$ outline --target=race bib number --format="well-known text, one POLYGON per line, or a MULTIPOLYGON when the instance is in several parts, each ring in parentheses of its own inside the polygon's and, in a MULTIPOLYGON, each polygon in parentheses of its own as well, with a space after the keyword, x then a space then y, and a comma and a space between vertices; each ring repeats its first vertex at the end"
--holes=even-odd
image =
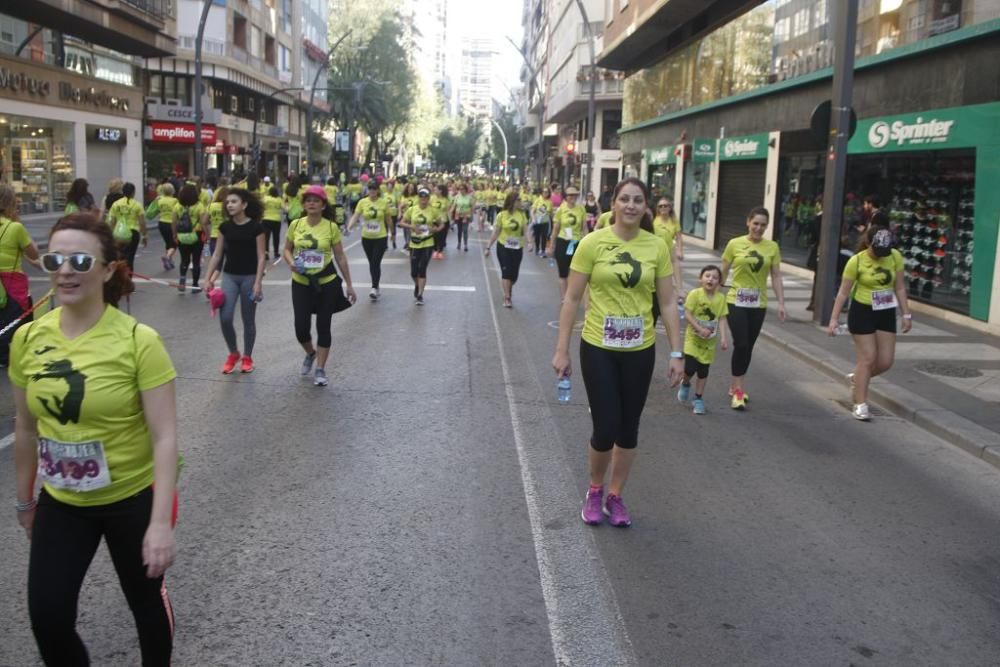
POLYGON ((872 297, 871 306, 873 311, 888 310, 896 307, 896 301, 893 289, 885 289, 883 290, 874 290, 872 293, 872 297))
POLYGON ((644 317, 618 317, 606 316, 604 326, 604 343, 605 347, 628 349, 640 346, 643 342, 644 326, 644 317))
POLYGON ((415 234, 419 237, 423 237, 428 235, 430 233, 430 229, 428 225, 422 224, 424 225, 417 225, 415 230, 415 234))
POLYGON ((324 256, 323 252, 315 250, 301 250, 299 256, 302 260, 304 269, 308 270, 313 269, 322 269, 324 265, 324 256))
POLYGON ((55 488, 81 492, 91 491, 109 486, 111 479, 102 443, 98 441, 79 443, 64 443, 44 438, 38 438, 38 473, 43 482, 55 488))
POLYGON ((714 338, 717 334, 717 326, 718 322, 713 320, 713 321, 696 320, 697 324, 711 332, 710 338, 714 338))
POLYGON ((365 224, 365 231, 372 233, 377 233, 381 231, 382 227, 381 223, 374 221, 367 221, 365 224))
POLYGON ((518 238, 507 238, 504 243, 504 247, 508 249, 515 250, 521 249, 521 240, 518 238))
POLYGON ((761 306, 761 297, 759 288, 738 288, 736 294, 735 305, 739 307, 758 308, 761 306))

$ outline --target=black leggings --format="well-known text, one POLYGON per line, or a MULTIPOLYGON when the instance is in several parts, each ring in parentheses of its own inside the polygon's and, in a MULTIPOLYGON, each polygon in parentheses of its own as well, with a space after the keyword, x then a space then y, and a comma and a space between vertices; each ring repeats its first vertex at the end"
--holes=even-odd
POLYGON ((176 248, 176 244, 173 235, 173 228, 172 223, 161 221, 158 224, 158 228, 167 250, 176 248))
POLYGON ((766 313, 766 308, 751 308, 734 306, 729 309, 728 322, 732 337, 733 349, 731 360, 731 372, 734 377, 741 377, 745 375, 750 365, 754 346, 762 328, 766 313))
POLYGON ((706 379, 709 373, 710 365, 702 362, 690 355, 685 355, 684 360, 684 374, 687 379, 697 376, 700 379, 706 379))
POLYGON ((533 228, 533 234, 535 245, 536 253, 544 253, 548 241, 550 229, 549 223, 543 224, 535 224, 533 228))
POLYGON ((299 343, 305 344, 311 341, 311 326, 312 314, 316 313, 317 346, 329 349, 332 342, 331 325, 334 312, 335 296, 334 289, 342 289, 340 278, 319 286, 319 291, 309 285, 305 285, 292 281, 292 301, 294 316, 294 325, 296 338, 299 343))
POLYGON ((411 278, 421 278, 426 279, 427 274, 427 270, 433 249, 431 248, 425 248, 413 249, 411 248, 410 252, 411 274, 411 278))
POLYGON ((455 223, 457 235, 456 242, 456 248, 468 247, 468 235, 470 223, 470 219, 463 219, 459 218, 455 223))
POLYGON ((132 236, 130 242, 127 244, 119 246, 121 254, 126 261, 130 271, 134 271, 134 266, 135 258, 140 241, 140 232, 136 230, 132 230, 132 236))
POLYGON ((505 280, 509 280, 513 283, 517 282, 519 274, 519 270, 523 256, 523 249, 512 249, 504 247, 498 244, 496 250, 496 254, 501 270, 501 278, 505 280))
POLYGON ((554 247, 555 258, 559 278, 568 278, 572 259, 572 255, 567 254, 569 247, 572 242, 563 238, 557 238, 554 247))
POLYGON ((45 665, 72 666, 89 664, 88 652, 75 629, 79 594, 85 575, 103 536, 107 545, 124 594, 135 619, 144 666, 169 665, 172 651, 173 616, 162 578, 147 578, 142 558, 142 543, 151 515, 153 492, 149 488, 130 498, 104 506, 77 507, 54 500, 45 490, 41 490, 33 525, 28 573, 28 603, 32 629, 45 665))
POLYGON ((434 244, 435 242, 434 250, 439 252, 444 250, 446 248, 447 244, 448 233, 450 228, 450 222, 446 222, 443 229, 434 235, 434 244))
POLYGON ((276 258, 279 254, 279 250, 281 226, 281 220, 262 220, 266 235, 265 248, 266 250, 270 241, 273 245, 273 254, 276 258))
POLYGON ((593 428, 590 447, 602 453, 611 450, 614 445, 624 449, 633 449, 637 446, 639 421, 646 401, 655 363, 655 345, 640 351, 611 351, 592 345, 581 339, 580 352, 580 364, 591 412, 593 428))
POLYGON ((381 263, 388 246, 388 241, 387 237, 374 239, 362 238, 362 246, 368 259, 372 288, 379 288, 381 273, 381 263))
POLYGON ((190 264, 192 268, 192 285, 197 286, 199 281, 201 266, 203 243, 199 241, 194 244, 180 244, 179 249, 181 260, 179 270, 182 279, 186 276, 190 264))

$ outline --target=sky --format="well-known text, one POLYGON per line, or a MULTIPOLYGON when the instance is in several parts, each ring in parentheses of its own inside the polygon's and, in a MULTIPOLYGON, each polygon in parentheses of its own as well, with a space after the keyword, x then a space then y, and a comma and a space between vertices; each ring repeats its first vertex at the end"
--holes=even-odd
POLYGON ((451 46, 453 57, 460 60, 461 36, 484 37, 493 38, 497 51, 493 89, 493 97, 506 103, 510 97, 509 89, 515 89, 519 84, 519 71, 522 61, 520 54, 504 37, 510 36, 516 43, 520 44, 523 30, 521 24, 522 0, 450 0, 448 11, 450 35, 459 36, 451 46))

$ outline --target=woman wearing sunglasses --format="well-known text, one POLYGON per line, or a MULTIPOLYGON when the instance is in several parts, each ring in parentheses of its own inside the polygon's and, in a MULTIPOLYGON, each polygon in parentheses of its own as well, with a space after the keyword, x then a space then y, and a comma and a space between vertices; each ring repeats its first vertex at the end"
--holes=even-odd
POLYGON ((174 521, 177 468, 175 370, 159 334, 113 306, 123 295, 134 290, 125 261, 116 260, 118 250, 110 228, 93 214, 77 213, 63 218, 53 227, 41 266, 47 271, 60 306, 17 332, 12 343, 9 374, 14 390, 16 417, 14 448, 18 519, 31 543, 28 567, 28 613, 42 660, 47 665, 88 665, 87 651, 75 628, 78 598, 86 572, 102 539, 106 542, 123 591, 136 622, 143 665, 169 665, 172 647, 173 616, 162 578, 175 559, 174 521), (37 480, 42 487, 37 498, 33 495, 37 480))
MULTIPOLYGON (((0 326, 6 326, 31 307, 28 277, 23 271, 22 256, 36 264, 39 256, 38 250, 22 223, 18 221, 19 205, 18 197, 10 185, 0 183, 0 282, 0 326)), ((10 340, 14 334, 13 330, 0 337, 0 365, 6 366, 8 362, 10 340)), ((31 319, 29 314, 18 326, 31 319)))

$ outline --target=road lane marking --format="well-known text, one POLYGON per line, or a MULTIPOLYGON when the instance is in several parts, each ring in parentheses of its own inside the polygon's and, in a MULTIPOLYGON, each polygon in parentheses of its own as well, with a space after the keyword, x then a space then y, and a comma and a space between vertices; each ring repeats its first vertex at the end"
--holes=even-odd
MULTIPOLYGON (((545 505, 538 490, 543 488, 532 470, 526 445, 529 439, 521 418, 522 407, 515 398, 510 369, 504 348, 486 260, 483 256, 482 265, 498 349, 516 449, 534 545, 556 665, 613 665, 617 667, 630 667, 637 662, 624 620, 592 534, 583 532, 583 540, 573 538, 573 531, 546 528, 545 511, 551 515, 553 507, 545 505)), ((578 511, 574 506, 556 520, 580 522, 578 511)), ((545 483, 551 487, 559 475, 545 474, 545 483)), ((539 393, 543 389, 534 377, 539 393)))
POLYGON ((15 433, 12 432, 6 436, 0 439, 0 451, 11 445, 14 441, 15 437, 15 433))

